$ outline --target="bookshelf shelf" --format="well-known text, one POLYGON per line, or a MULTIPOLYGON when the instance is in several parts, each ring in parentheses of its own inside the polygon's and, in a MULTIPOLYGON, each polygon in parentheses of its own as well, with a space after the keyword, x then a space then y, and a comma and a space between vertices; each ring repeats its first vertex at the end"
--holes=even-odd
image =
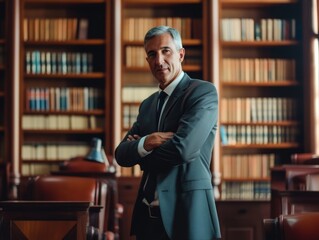
POLYGON ((246 48, 253 47, 258 47, 262 48, 271 47, 282 47, 287 46, 287 47, 291 46, 295 46, 299 44, 298 41, 295 41, 288 40, 284 41, 222 41, 221 44, 224 47, 248 47, 246 48))
POLYGON ((255 160, 256 172, 262 168, 261 162, 269 168, 275 164, 284 163, 291 153, 297 151, 302 148, 302 134, 299 130, 303 123, 301 107, 298 107, 302 99, 303 74, 301 59, 302 46, 301 29, 302 14, 300 5, 302 1, 288 0, 263 0, 259 1, 245 0, 220 0, 219 20, 220 34, 220 99, 222 111, 220 115, 221 135, 220 164, 222 172, 221 189, 221 199, 226 200, 233 197, 231 191, 236 191, 231 184, 235 184, 238 188, 257 185, 260 180, 264 181, 268 192, 266 195, 269 200, 270 187, 268 178, 240 178, 241 184, 235 175, 240 169, 241 162, 255 160), (235 172, 226 172, 230 165, 235 168, 235 172), (296 109, 300 109, 297 114, 296 109))
POLYGON ((104 46, 106 43, 107 42, 103 39, 87 39, 85 40, 77 40, 51 41, 26 41, 24 44, 27 46, 35 46, 39 47, 44 46, 59 46, 63 47, 68 46, 83 46, 81 45, 88 46, 104 46))
POLYGON ((268 177, 266 178, 224 178, 223 180, 226 182, 245 182, 249 181, 260 182, 270 181, 270 178, 268 177))
MULTIPOLYGON (((97 137, 101 139, 106 153, 112 155, 114 142, 110 116, 113 116, 112 99, 113 80, 111 66, 112 48, 110 44, 112 40, 112 1, 106 0, 23 0, 21 4, 22 9, 20 19, 22 19, 20 36, 21 48, 21 103, 20 117, 22 123, 21 130, 21 155, 28 149, 37 149, 35 143, 49 151, 60 148, 68 153, 62 160, 66 160, 79 155, 85 155, 90 147, 92 138, 97 137), (73 151, 77 145, 76 141, 81 141, 81 151, 73 151)), ((40 162, 42 167, 37 168, 38 160, 28 161, 37 156, 21 156, 21 164, 20 169, 22 175, 47 174, 58 166, 59 161, 42 158, 40 162)))
POLYGON ((82 4, 99 4, 105 3, 105 0, 25 0, 25 3, 29 3, 30 4, 34 3, 39 4, 39 3, 46 4, 55 4, 53 5, 59 4, 60 6, 72 4, 77 4, 75 5, 82 4))
POLYGON ((151 2, 147 0, 125 0, 125 7, 133 6, 134 7, 142 5, 143 6, 155 6, 162 5, 166 6, 173 5, 179 4, 177 5, 184 4, 198 4, 202 3, 202 0, 183 0, 182 2, 178 0, 154 0, 151 2))
POLYGON ((103 110, 98 110, 80 111, 61 111, 63 110, 57 111, 31 111, 26 110, 25 109, 24 114, 33 115, 81 115, 98 116, 104 116, 104 114, 105 114, 103 110))
POLYGON ((105 78, 106 74, 106 72, 93 72, 95 73, 91 73, 83 74, 85 73, 75 74, 25 74, 25 78, 28 79, 44 79, 42 78, 51 79, 101 79, 105 78))
POLYGON ((256 6, 262 7, 265 6, 272 6, 278 4, 295 4, 299 1, 297 0, 262 0, 258 1, 252 0, 220 0, 220 1, 224 8, 225 7, 229 6, 234 7, 240 7, 251 6, 249 7, 256 6))
POLYGON ((227 149, 231 150, 232 149, 271 149, 292 149, 296 149, 300 147, 300 144, 298 143, 277 143, 275 144, 242 144, 226 145, 222 145, 222 148, 226 150, 227 149))
POLYGON ((270 121, 268 122, 221 122, 220 125, 231 125, 248 126, 296 126, 300 125, 300 122, 296 121, 270 121))
MULTIPOLYGON (((201 46, 203 44, 201 39, 183 39, 183 45, 186 46, 201 46)), ((124 46, 143 46, 143 41, 130 41, 124 40, 123 43, 124 46)))
POLYGON ((287 87, 292 86, 290 87, 300 86, 300 83, 296 81, 292 80, 287 80, 285 81, 267 82, 242 82, 238 81, 222 82, 223 87, 287 87))
POLYGON ((49 130, 51 129, 39 130, 31 129, 29 130, 24 130, 24 133, 27 134, 41 134, 58 135, 65 134, 70 135, 74 135, 85 134, 89 135, 102 134, 104 133, 104 129, 95 129, 77 130, 49 130))

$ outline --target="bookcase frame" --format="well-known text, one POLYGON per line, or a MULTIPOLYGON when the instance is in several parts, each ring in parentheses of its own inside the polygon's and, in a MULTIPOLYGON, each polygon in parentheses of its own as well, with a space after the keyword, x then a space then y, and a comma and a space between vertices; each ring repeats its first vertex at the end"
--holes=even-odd
MULTIPOLYGON (((111 61, 113 55, 112 48, 112 32, 113 8, 112 1, 106 0, 25 0, 20 2, 20 24, 21 28, 20 40, 21 44, 20 65, 21 78, 20 83, 20 111, 19 115, 20 121, 20 162, 19 171, 22 172, 22 165, 28 166, 32 176, 32 170, 30 166, 38 164, 46 166, 49 171, 56 170, 59 164, 66 159, 28 159, 22 160, 23 146, 27 144, 52 144, 58 146, 76 145, 78 141, 82 143, 89 149, 92 138, 97 137, 102 139, 102 144, 107 154, 112 154, 114 142, 113 137, 113 122, 112 117, 114 113, 112 101, 114 94, 112 90, 113 84, 111 61), (27 93, 29 88, 44 89, 67 89, 66 91, 73 92, 74 98, 82 98, 86 87, 96 89, 91 91, 99 91, 98 97, 91 101, 91 97, 86 97, 87 102, 93 102, 93 108, 85 108, 79 104, 80 108, 63 110, 48 108, 39 110, 27 109, 27 93), (84 57, 79 60, 81 65, 81 72, 75 73, 73 69, 70 73, 71 57, 65 61, 67 72, 47 73, 26 72, 26 54, 29 50, 32 54, 38 50, 42 52, 49 52, 52 56, 54 52, 72 55, 93 55, 93 71, 84 72, 84 57), (22 119, 26 116, 34 117, 39 115, 44 118, 54 117, 61 118, 65 117, 69 123, 72 117, 79 117, 90 123, 90 119, 96 120, 97 127, 88 127, 59 129, 59 122, 56 129, 49 129, 45 127, 41 129, 24 129, 22 119), (62 19, 68 19, 65 25, 70 23, 69 19, 77 19, 77 24, 76 36, 66 37, 69 31, 59 25, 54 33, 53 26, 55 20, 62 22, 62 19), (89 23, 87 29, 87 38, 79 39, 79 25, 80 19, 87 19, 89 23), (35 38, 35 36, 45 36, 47 29, 41 28, 41 21, 49 23, 49 39, 35 38), (38 19, 39 25, 32 23, 23 28, 25 19, 38 19), (26 32, 30 33, 28 38, 25 42, 26 32), (39 26, 39 32, 35 33, 36 26, 39 26), (56 33, 60 39, 56 39, 56 33)), ((78 154, 83 155, 85 150, 82 149, 78 154)), ((66 98, 69 103, 71 98, 66 98)))
MULTIPOLYGON (((157 90, 157 84, 150 72, 149 67, 147 63, 143 45, 143 39, 147 30, 156 25, 171 25, 174 27, 179 25, 179 21, 183 22, 185 18, 191 18, 192 26, 188 30, 192 33, 187 33, 189 37, 184 36, 185 31, 180 31, 182 36, 183 46, 186 50, 186 59, 183 70, 193 77, 196 77, 208 81, 212 81, 209 77, 209 59, 208 52, 209 44, 207 31, 208 25, 208 7, 209 1, 205 0, 193 0, 181 1, 175 0, 171 1, 163 0, 121 0, 122 33, 121 38, 122 59, 121 68, 122 99, 121 110, 121 120, 122 118, 121 128, 122 136, 125 134, 134 121, 137 113, 138 107, 141 101, 152 93, 157 90), (126 66, 129 56, 131 56, 130 51, 127 55, 126 49, 138 47, 140 52, 136 54, 132 62, 136 62, 141 59, 145 62, 139 66, 126 66), (157 23, 149 24, 143 28, 144 24, 146 25, 147 20, 141 20, 143 17, 152 20, 160 18, 165 18, 157 23), (191 56, 191 51, 200 53, 200 63, 193 62, 187 63, 188 60, 195 60, 196 56, 191 56), (127 99, 127 93, 137 90, 136 95, 141 95, 139 99, 127 99), (144 30, 139 32, 139 35, 131 36, 139 30, 136 26, 140 20, 142 23, 138 25, 144 30), (142 88, 150 90, 142 97, 142 88), (134 113, 130 114, 124 113, 125 109, 129 109, 134 113), (134 26, 129 33, 126 25, 134 26), (129 91, 123 92, 125 87, 130 87, 129 91), (197 18, 199 23, 194 23, 197 18), (130 120, 125 119, 129 115, 130 120)), ((123 169, 122 176, 140 176, 138 169, 128 170, 123 169)))
POLYGON ((10 66, 9 62, 10 58, 10 41, 9 34, 10 24, 8 10, 9 12, 9 5, 10 1, 4 0, 0 0, 0 60, 1 58, 0 65, 0 125, 0 164, 1 166, 5 165, 9 156, 9 133, 10 127, 9 123, 10 115, 10 96, 8 93, 10 89, 10 80, 9 82, 10 74, 10 66))
MULTIPOLYGON (((222 185, 226 183, 240 185, 244 183, 250 182, 255 185, 259 183, 266 183, 268 191, 270 187, 269 168, 267 176, 253 177, 223 176, 223 170, 232 167, 226 164, 223 157, 227 155, 232 156, 250 154, 276 154, 272 164, 281 164, 289 162, 291 153, 302 151, 304 135, 300 127, 303 126, 303 114, 302 110, 303 96, 303 74, 302 37, 302 20, 301 1, 290 0, 253 1, 249 0, 219 0, 220 35, 220 82, 219 86, 220 102, 220 126, 234 126, 233 128, 240 132, 240 127, 246 128, 259 128, 263 127, 261 134, 267 134, 268 129, 279 129, 283 132, 285 128, 290 128, 295 130, 300 129, 299 135, 292 140, 280 142, 264 142, 260 143, 256 142, 242 144, 238 141, 232 144, 220 144, 220 154, 219 158, 222 175, 222 185), (242 82, 238 79, 234 79, 227 82, 223 78, 223 58, 243 59, 241 58, 256 59, 264 58, 267 59, 295 59, 296 72, 295 79, 287 79, 261 82, 251 81, 242 82), (255 23, 264 18, 277 19, 289 19, 294 18, 296 21, 296 39, 271 40, 224 41, 222 34, 222 20, 226 18, 249 18, 254 19, 255 23), (259 121, 225 121, 221 115, 229 109, 223 109, 222 100, 229 98, 265 98, 268 100, 262 100, 268 104, 272 102, 267 99, 276 98, 291 98, 295 99, 298 111, 294 119, 289 119, 277 120, 274 115, 274 109, 270 115, 273 120, 264 119, 264 113, 262 113, 263 120, 259 121)), ((232 111, 237 110, 237 114, 241 111, 247 111, 247 109, 238 110, 235 106, 232 111)), ((246 200, 241 197, 233 196, 234 200, 246 200)), ((220 185, 222 199, 229 199, 223 195, 223 190, 220 185)), ((272 109, 272 106, 266 106, 266 109, 272 109)), ((250 164, 246 168, 254 168, 250 164)), ((270 191, 267 198, 265 199, 269 199, 270 191)), ((230 133, 226 132, 228 137, 230 133)), ((253 197, 252 200, 258 200, 253 197)), ((288 69, 291 71, 295 69, 288 69)))

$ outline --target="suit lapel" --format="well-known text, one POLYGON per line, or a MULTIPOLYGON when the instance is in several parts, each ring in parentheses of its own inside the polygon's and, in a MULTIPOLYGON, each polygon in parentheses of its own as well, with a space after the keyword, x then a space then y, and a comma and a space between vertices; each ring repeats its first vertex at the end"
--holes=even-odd
POLYGON ((175 104, 175 103, 179 97, 183 94, 189 85, 190 79, 190 78, 185 72, 184 76, 178 85, 177 85, 169 99, 168 102, 167 102, 162 114, 160 123, 159 128, 160 131, 163 127, 163 124, 167 115, 170 111, 170 110, 175 104))

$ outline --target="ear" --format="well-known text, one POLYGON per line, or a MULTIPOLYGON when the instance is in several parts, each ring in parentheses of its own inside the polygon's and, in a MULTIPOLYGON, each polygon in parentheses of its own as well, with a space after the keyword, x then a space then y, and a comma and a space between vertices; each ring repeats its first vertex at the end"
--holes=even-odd
POLYGON ((179 56, 180 62, 183 62, 185 54, 185 48, 181 48, 179 51, 179 56))

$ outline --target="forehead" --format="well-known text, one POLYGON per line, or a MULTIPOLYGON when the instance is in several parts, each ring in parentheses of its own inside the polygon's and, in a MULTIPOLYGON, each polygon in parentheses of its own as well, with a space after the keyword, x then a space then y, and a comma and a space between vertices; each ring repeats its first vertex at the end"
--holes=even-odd
POLYGON ((159 50, 160 49, 168 47, 171 48, 175 47, 174 42, 170 34, 168 33, 164 33, 166 34, 163 34, 155 36, 146 43, 145 48, 146 52, 159 50))

